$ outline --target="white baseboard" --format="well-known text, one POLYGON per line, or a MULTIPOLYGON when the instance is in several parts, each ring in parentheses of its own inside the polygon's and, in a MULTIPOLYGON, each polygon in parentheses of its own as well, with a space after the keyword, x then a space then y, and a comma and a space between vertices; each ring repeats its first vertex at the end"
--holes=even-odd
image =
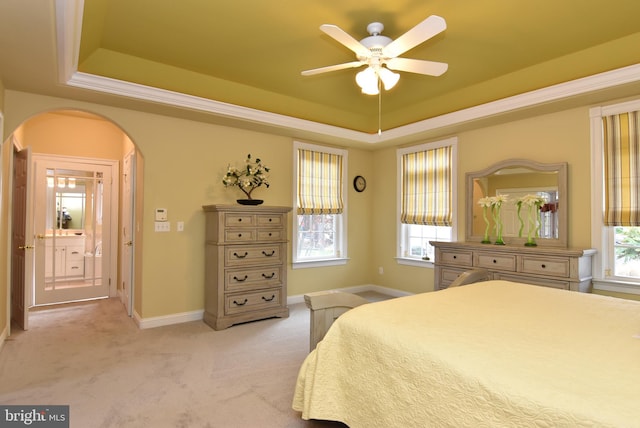
POLYGON ((146 318, 141 318, 138 313, 134 311, 133 316, 134 320, 140 329, 145 329, 177 324, 194 321, 201 321, 203 318, 204 310, 200 310, 196 311, 186 312, 163 316, 146 318))
MULTIPOLYGON (((380 293, 395 297, 399 297, 406 296, 413 294, 405 291, 389 288, 371 284, 367 284, 363 285, 343 288, 332 289, 335 291, 340 291, 350 293, 359 293, 371 291, 380 293)), ((289 296, 287 299, 287 304, 289 305, 299 303, 304 303, 304 294, 300 295, 289 296)))
MULTIPOLYGON (((173 314, 164 316, 145 318, 141 318, 139 314, 135 311, 133 313, 133 320, 140 329, 145 329, 202 320, 203 318, 204 310, 195 311, 173 314)), ((336 289, 334 290, 351 293, 359 293, 371 291, 396 297, 411 295, 411 293, 395 289, 388 288, 370 284, 336 289)), ((288 296, 287 301, 288 305, 299 303, 304 303, 304 295, 288 296)))

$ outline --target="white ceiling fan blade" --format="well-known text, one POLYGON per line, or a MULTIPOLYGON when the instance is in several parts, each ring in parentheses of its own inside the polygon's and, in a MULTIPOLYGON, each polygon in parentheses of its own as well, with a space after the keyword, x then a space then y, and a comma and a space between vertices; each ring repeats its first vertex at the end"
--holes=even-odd
POLYGON ((354 61, 352 62, 335 65, 308 70, 303 71, 300 73, 304 76, 308 76, 328 72, 340 70, 350 68, 355 68, 364 65, 364 63, 360 61, 354 61))
POLYGON ((402 71, 434 76, 439 76, 446 72, 448 68, 448 64, 446 63, 403 58, 393 58, 385 62, 387 68, 393 70, 402 71))
POLYGON ((441 17, 436 15, 432 15, 402 35, 386 46, 385 46, 383 50, 386 57, 394 58, 398 56, 438 34, 446 29, 446 21, 441 17))
POLYGON ((343 30, 337 26, 332 24, 324 24, 320 26, 320 30, 324 32, 346 47, 354 52, 359 57, 371 57, 371 52, 367 48, 354 38, 343 30))

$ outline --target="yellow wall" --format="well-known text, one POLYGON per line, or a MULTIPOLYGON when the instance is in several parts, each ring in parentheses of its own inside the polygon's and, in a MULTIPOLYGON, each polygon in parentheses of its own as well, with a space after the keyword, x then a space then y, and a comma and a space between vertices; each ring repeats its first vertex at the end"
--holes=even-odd
POLYGON ((120 161, 123 156, 124 143, 121 130, 111 123, 102 120, 98 120, 85 116, 69 116, 53 113, 46 113, 33 117, 24 123, 23 145, 31 147, 32 153, 48 154, 116 160, 120 161))
MULTIPOLYGON (((293 141, 289 138, 114 108, 11 91, 7 91, 6 97, 10 112, 7 122, 7 133, 19 126, 24 120, 41 112, 61 107, 76 108, 100 114, 112 120, 126 132, 144 157, 144 200, 141 229, 142 237, 136 242, 143 245, 140 278, 135 285, 135 310, 144 318, 201 310, 204 305, 204 216, 201 205, 234 203, 241 195, 237 189, 225 189, 220 182, 229 162, 240 164, 248 153, 261 157, 271 168, 270 179, 271 187, 257 189, 252 196, 264 199, 268 205, 291 206, 292 196, 293 141), (158 207, 166 208, 174 230, 169 233, 154 233, 153 228, 153 210, 158 207), (185 221, 185 232, 175 232, 175 221, 185 221)), ((289 295, 298 295, 311 290, 345 287, 370 283, 368 268, 370 257, 370 211, 371 191, 359 194, 350 189, 348 196, 350 202, 348 231, 350 239, 349 255, 351 259, 347 265, 339 268, 299 269, 289 271, 289 295)), ((349 178, 358 173, 370 177, 371 152, 349 149, 349 178)))
MULTIPOLYGON (((130 136, 144 159, 144 170, 138 175, 144 179, 144 202, 138 220, 143 222, 136 244, 144 246, 134 289, 137 314, 147 318, 203 309, 204 257, 204 217, 201 205, 234 203, 241 195, 237 189, 225 189, 220 181, 228 163, 241 163, 248 153, 262 158, 271 168, 271 187, 256 190, 255 196, 266 200, 266 204, 290 206, 292 201, 292 139, 284 137, 104 106, 10 91, 6 91, 5 102, 7 106, 6 133, 14 129, 24 120, 40 112, 60 107, 81 109, 100 114, 112 120, 130 136), (166 208, 174 230, 169 233, 154 233, 153 228, 153 210, 158 207, 166 208), (175 232, 175 221, 185 221, 185 232, 175 232)), ((396 263, 397 178, 396 173, 396 149, 384 148, 373 151, 349 149, 348 178, 359 174, 367 177, 368 189, 358 194, 349 185, 348 202, 349 261, 345 266, 307 269, 289 269, 289 295, 299 295, 309 291, 372 284, 413 292, 433 291, 433 269, 400 265, 396 263)), ((498 161, 513 158, 526 158, 541 162, 569 162, 569 245, 576 247, 590 247, 590 161, 588 108, 579 108, 459 134, 457 203, 458 239, 464 239, 465 203, 465 172, 481 170, 498 161)))
MULTIPOLYGON (((568 162, 569 229, 568 238, 569 246, 589 248, 591 244, 590 233, 590 144, 588 108, 579 108, 457 134, 458 140, 457 207, 457 236, 459 240, 465 240, 465 173, 484 169, 499 161, 514 158, 524 158, 545 163, 568 162)), ((374 152, 375 187, 376 197, 373 203, 373 225, 376 237, 373 258, 375 272, 372 281, 379 285, 406 290, 412 292, 432 291, 434 286, 433 270, 396 264, 392 258, 396 256, 397 188, 396 163, 396 149, 391 148, 374 152), (383 267, 384 275, 377 274, 378 266, 383 267)))

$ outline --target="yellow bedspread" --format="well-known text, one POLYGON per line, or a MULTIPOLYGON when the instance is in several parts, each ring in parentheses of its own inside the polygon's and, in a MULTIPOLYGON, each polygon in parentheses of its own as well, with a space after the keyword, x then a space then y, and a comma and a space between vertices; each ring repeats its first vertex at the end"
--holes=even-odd
POLYGON ((359 306, 341 316, 301 366, 292 407, 301 412, 304 419, 321 419, 342 421, 351 427, 528 427, 640 427, 640 302, 501 281, 490 281, 359 306))

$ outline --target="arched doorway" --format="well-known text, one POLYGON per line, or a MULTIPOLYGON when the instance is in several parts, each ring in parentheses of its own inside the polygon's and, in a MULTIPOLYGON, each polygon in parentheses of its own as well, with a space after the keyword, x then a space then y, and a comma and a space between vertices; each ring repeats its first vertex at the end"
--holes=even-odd
MULTIPOLYGON (((120 297, 129 316, 132 310, 133 242, 132 234, 134 218, 136 147, 124 131, 108 119, 92 113, 76 110, 56 110, 33 116, 15 129, 8 141, 20 152, 27 151, 39 159, 38 168, 32 160, 27 161, 29 169, 28 194, 22 214, 19 205, 14 203, 12 228, 20 223, 21 215, 27 217, 25 241, 21 246, 26 253, 31 250, 40 257, 25 257, 26 276, 12 262, 12 297, 23 292, 24 318, 36 301, 33 294, 38 292, 35 280, 49 278, 48 287, 60 291, 70 287, 98 283, 106 291, 100 294, 79 299, 102 297, 120 297), (112 189, 119 197, 113 198, 105 205, 96 198, 100 189, 104 190, 104 171, 96 173, 89 168, 69 168, 80 164, 109 164, 117 166, 115 176, 110 178, 112 189), (79 200, 83 201, 76 214, 76 224, 60 222, 64 197, 68 197, 69 204, 79 200), (82 191, 71 191, 69 182, 83 182, 82 191), (110 206, 112 215, 108 224, 103 222, 106 205, 110 206), (47 260, 45 253, 54 253, 53 249, 60 250, 57 259, 47 260), (45 200, 61 205, 50 210, 43 207, 45 200), (24 290, 19 290, 13 282, 26 281, 24 290), (34 199, 40 185, 40 195, 47 194, 46 198, 34 199), (41 230, 36 230, 38 214, 40 218, 41 230), (56 238, 62 245, 50 245, 56 238), (63 168, 47 168, 57 163, 63 168), (29 210, 29 203, 38 208, 29 210), (33 270, 29 270, 29 262, 33 263, 33 270), (126 172, 120 170, 125 165, 126 172)), ((60 303, 74 300, 73 295, 62 291, 60 303)), ((54 300, 45 303, 59 303, 54 300)))

